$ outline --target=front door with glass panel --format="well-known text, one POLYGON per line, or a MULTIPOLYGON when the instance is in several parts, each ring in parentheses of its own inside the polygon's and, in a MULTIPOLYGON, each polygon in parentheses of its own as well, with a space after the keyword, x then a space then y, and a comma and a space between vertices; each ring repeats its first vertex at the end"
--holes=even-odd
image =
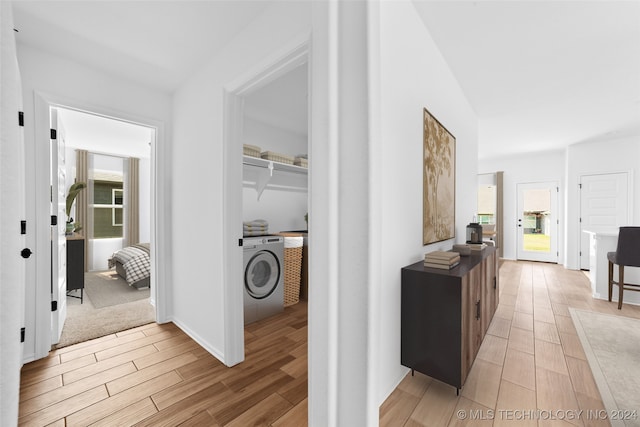
POLYGON ((543 182, 541 183, 529 183, 517 184, 518 207, 517 214, 517 259, 535 261, 558 262, 558 223, 557 219, 558 193, 559 189, 557 182, 543 182))

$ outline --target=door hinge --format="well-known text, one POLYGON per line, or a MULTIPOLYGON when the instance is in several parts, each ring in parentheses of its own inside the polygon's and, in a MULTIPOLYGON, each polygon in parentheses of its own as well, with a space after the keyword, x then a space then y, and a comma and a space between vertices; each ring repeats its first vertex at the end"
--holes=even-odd
POLYGON ((26 328, 24 327, 22 327, 20 331, 20 343, 24 343, 25 342, 26 328))
POLYGON ((50 129, 50 139, 55 140, 57 139, 57 130, 55 129, 50 129))
POLYGON ((580 216, 579 220, 580 224, 582 222, 582 218, 580 216))
POLYGON ((556 187, 557 192, 559 193, 559 187, 556 187))
POLYGON ((582 185, 583 184, 579 183, 579 188, 582 189, 582 185))
POLYGON ((243 239, 239 239, 238 242, 238 244, 241 248, 243 245, 243 239))
POLYGON ((557 220, 557 224, 559 225, 559 220, 557 220))
POLYGON ((20 111, 18 113, 18 122, 20 127, 24 127, 24 112, 20 111))
POLYGON ((580 250, 579 255, 580 256, 582 256, 582 252, 580 250))
POLYGON ((26 233, 26 228, 27 224, 26 220, 21 220, 20 225, 20 233, 21 235, 25 235, 26 233))
POLYGON ((56 215, 51 215, 51 226, 56 226, 58 223, 58 219, 56 215))
POLYGON ((559 250, 557 253, 557 257, 559 257, 559 250))
POLYGON ((52 301, 51 304, 51 311, 53 312, 57 311, 58 307, 58 302, 56 301, 52 301))

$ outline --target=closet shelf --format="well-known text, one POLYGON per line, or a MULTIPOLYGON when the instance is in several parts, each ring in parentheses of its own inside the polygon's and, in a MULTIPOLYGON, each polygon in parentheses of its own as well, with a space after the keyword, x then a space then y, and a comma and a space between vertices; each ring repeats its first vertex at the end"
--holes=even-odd
POLYGON ((282 163, 275 161, 243 155, 243 165, 258 167, 274 170, 287 172, 296 173, 307 175, 308 173, 308 169, 304 167, 282 163))
POLYGON ((308 175, 308 168, 282 163, 275 161, 258 158, 250 156, 243 155, 243 165, 262 169, 259 174, 259 178, 256 187, 258 198, 259 201, 264 190, 273 176, 273 170, 304 175, 308 175))

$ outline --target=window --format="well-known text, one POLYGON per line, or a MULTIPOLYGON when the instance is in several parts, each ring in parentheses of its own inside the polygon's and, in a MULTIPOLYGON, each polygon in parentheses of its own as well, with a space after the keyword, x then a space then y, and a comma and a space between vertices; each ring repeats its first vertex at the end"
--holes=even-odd
POLYGON ((94 196, 93 205, 93 238, 97 239, 102 238, 114 238, 123 237, 123 181, 95 180, 93 184, 93 192, 94 196))
POLYGON ((483 214, 479 213, 478 216, 478 223, 481 224, 495 224, 495 219, 493 214, 483 214))
POLYGON ((478 223, 483 224, 495 224, 496 198, 496 186, 483 184, 478 186, 478 199, 477 203, 478 215, 478 223))
POLYGON ((122 210, 123 202, 123 189, 113 188, 112 191, 112 226, 123 226, 123 208, 122 210))

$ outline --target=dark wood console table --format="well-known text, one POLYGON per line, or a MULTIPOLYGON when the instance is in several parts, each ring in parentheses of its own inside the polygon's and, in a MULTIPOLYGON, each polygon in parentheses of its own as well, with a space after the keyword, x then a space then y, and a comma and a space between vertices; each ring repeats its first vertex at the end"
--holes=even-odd
POLYGON ((67 236, 66 242, 67 262, 67 294, 71 291, 79 289, 80 293, 81 305, 83 302, 84 278, 85 268, 84 258, 85 242, 84 236, 74 233, 73 235, 67 236))
POLYGON ((461 258, 460 264, 451 270, 443 270, 425 267, 422 261, 402 268, 401 275, 401 363, 405 366, 452 385, 459 391, 463 385, 497 307, 499 291, 498 278, 498 259, 495 247, 487 247, 480 252, 461 258))

